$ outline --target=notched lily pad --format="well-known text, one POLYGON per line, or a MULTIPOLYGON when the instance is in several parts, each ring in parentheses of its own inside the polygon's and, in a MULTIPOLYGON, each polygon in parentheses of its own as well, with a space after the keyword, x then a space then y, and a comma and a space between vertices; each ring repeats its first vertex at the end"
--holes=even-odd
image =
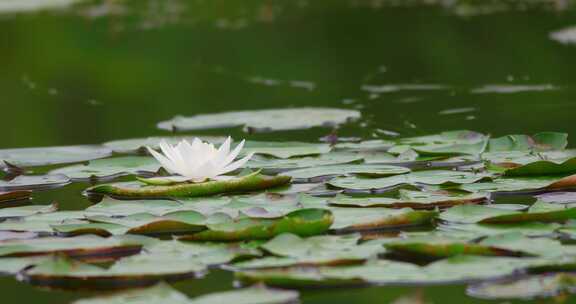
POLYGON ((195 197, 237 192, 241 192, 263 190, 288 184, 292 178, 285 176, 265 176, 256 172, 245 176, 223 181, 211 181, 200 183, 184 183, 167 186, 161 186, 143 185, 140 183, 134 182, 111 184, 98 185, 87 190, 88 194, 101 194, 131 198, 151 198, 174 197, 195 197))
POLYGON ((410 208, 415 209, 431 209, 449 207, 458 205, 475 204, 479 204, 484 202, 488 199, 486 194, 464 194, 442 191, 433 192, 415 191, 400 189, 397 198, 385 197, 353 197, 345 195, 339 195, 329 201, 331 205, 339 206, 362 207, 410 208))
POLYGON ((438 134, 419 137, 398 139, 398 146, 391 148, 388 152, 396 154, 401 154, 407 149, 411 149, 422 155, 479 155, 484 151, 488 142, 488 136, 472 131, 463 130, 459 131, 451 131, 438 134))
POLYGON ((33 205, 16 207, 4 208, 0 209, 0 219, 10 218, 17 217, 24 217, 29 216, 34 214, 47 213, 53 212, 57 210, 57 204, 52 204, 50 205, 33 205))
POLYGON ((180 131, 221 128, 244 126, 245 130, 263 132, 303 129, 312 127, 329 126, 331 127, 345 123, 352 120, 360 118, 361 114, 357 111, 332 108, 295 108, 229 112, 210 114, 203 114, 187 117, 178 116, 168 121, 160 122, 158 128, 166 130, 175 130, 180 131))
POLYGON ((490 139, 487 151, 491 152, 502 151, 534 151, 539 152, 544 151, 561 150, 565 149, 568 144, 567 140, 568 136, 566 133, 550 132, 541 132, 543 133, 538 133, 531 136, 527 135, 509 135, 497 138, 490 139))

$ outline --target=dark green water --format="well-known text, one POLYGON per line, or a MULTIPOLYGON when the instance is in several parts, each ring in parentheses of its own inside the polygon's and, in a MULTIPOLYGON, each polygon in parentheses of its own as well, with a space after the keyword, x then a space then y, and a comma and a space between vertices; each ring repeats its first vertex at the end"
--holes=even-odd
MULTIPOLYGON (((95 17, 103 7, 87 4, 66 12, 0 16, 0 105, 2 128, 0 148, 98 143, 114 139, 167 134, 155 128, 155 123, 178 114, 188 115, 221 111, 299 106, 325 106, 361 109, 365 117, 361 122, 342 128, 340 135, 369 137, 382 135, 382 130, 397 132, 406 136, 455 129, 471 129, 494 134, 529 133, 546 130, 567 132, 576 137, 573 115, 576 109, 576 46, 563 45, 549 39, 549 33, 576 24, 576 11, 516 10, 469 17, 455 16, 451 10, 434 7, 374 8, 371 1, 266 1, 262 0, 162 1, 108 1, 114 9, 104 16, 95 17), (511 93, 477 91, 487 85, 525 86, 533 90, 511 93), (434 90, 407 90, 405 85, 433 85, 434 90), (461 108, 461 113, 444 112, 461 108)), ((392 303, 399 297, 420 292, 427 302, 447 304, 493 302, 466 298, 464 286, 415 288, 374 288, 303 291, 303 303, 392 303)), ((0 289, 5 300, 27 303, 66 303, 85 294, 39 290, 9 278, 0 278, 0 289)), ((203 280, 184 281, 175 286, 191 295, 232 288, 231 275, 215 272, 203 280)), ((72 185, 62 190, 40 193, 34 200, 44 202, 56 199, 69 209, 84 209, 88 203, 80 194, 86 185, 72 185)), ((245 135, 238 129, 230 134, 256 139, 316 140, 330 131, 325 129, 269 134, 245 135)))

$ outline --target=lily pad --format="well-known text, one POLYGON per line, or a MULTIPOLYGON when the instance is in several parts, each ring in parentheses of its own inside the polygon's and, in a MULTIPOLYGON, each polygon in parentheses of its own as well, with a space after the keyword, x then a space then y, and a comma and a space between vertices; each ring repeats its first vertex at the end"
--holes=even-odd
POLYGON ((399 145, 388 150, 389 153, 399 154, 403 152, 408 148, 413 150, 422 155, 479 155, 484 151, 488 142, 488 137, 480 133, 464 130, 459 131, 453 131, 445 132, 435 135, 430 135, 426 136, 400 139, 398 141, 399 145))
POLYGON ((263 268, 314 265, 333 265, 352 264, 361 262, 373 257, 385 251, 381 244, 369 244, 371 243, 358 244, 360 240, 360 235, 326 236, 317 236, 306 238, 302 238, 296 235, 290 234, 281 234, 259 246, 266 251, 275 256, 251 260, 234 264, 234 269, 263 268))
POLYGON ((327 144, 323 144, 299 142, 269 142, 247 141, 242 152, 242 155, 248 155, 251 153, 265 155, 280 158, 287 158, 317 155, 330 152, 332 148, 327 144))
POLYGON ((472 184, 490 178, 490 175, 470 172, 462 172, 450 170, 429 170, 425 171, 418 171, 407 174, 381 178, 342 177, 333 179, 328 182, 329 185, 338 188, 360 190, 385 189, 405 185, 415 185, 419 184, 434 185, 451 185, 472 184))
POLYGON ((122 197, 139 198, 185 197, 191 197, 204 196, 227 193, 249 191, 263 190, 287 184, 290 182, 290 177, 284 176, 265 176, 256 172, 245 176, 223 181, 211 181, 200 183, 185 183, 168 186, 152 186, 134 182, 100 185, 87 189, 88 193, 104 194, 122 197))
POLYGON ((257 286, 241 289, 209 294, 190 299, 185 295, 175 289, 164 283, 159 284, 145 289, 137 289, 106 296, 101 296, 89 299, 78 300, 73 304, 140 304, 159 303, 182 304, 216 304, 233 302, 237 304, 282 304, 293 303, 297 301, 299 296, 298 291, 293 291, 274 289, 268 288, 264 286, 257 286))
POLYGON ((104 143, 103 145, 117 153, 122 153, 126 154, 131 153, 148 153, 145 147, 149 147, 153 149, 158 149, 160 141, 165 141, 173 146, 183 140, 191 141, 197 137, 203 141, 215 144, 221 143, 225 141, 225 137, 210 136, 173 136, 171 137, 155 137, 139 138, 120 140, 112 141, 104 143))
POLYGON ((246 165, 247 168, 262 169, 272 171, 282 171, 320 166, 334 165, 341 164, 345 164, 362 161, 363 157, 361 154, 346 152, 332 152, 313 157, 302 157, 283 159, 258 157, 255 157, 249 161, 246 165))
POLYGON ((334 215, 334 223, 330 229, 341 231, 349 231, 398 228, 428 224, 437 216, 437 212, 433 211, 416 211, 409 208, 398 209, 380 208, 347 208, 331 207, 330 209, 334 215))
POLYGON ((543 133, 538 133, 531 136, 525 135, 511 135, 490 139, 487 151, 491 152, 502 151, 534 151, 539 152, 543 151, 560 150, 565 149, 568 144, 567 139, 568 135, 564 133, 552 132, 541 132, 543 133))
POLYGON ((102 146, 73 146, 55 147, 33 148, 4 149, 0 151, 0 166, 2 166, 5 161, 13 165, 23 167, 42 166, 49 165, 73 163, 86 161, 108 157, 112 154, 112 150, 102 146))
POLYGON ((379 177, 403 174, 410 172, 410 169, 402 167, 389 165, 381 165, 352 164, 348 165, 320 166, 296 170, 284 172, 283 175, 291 176, 292 178, 305 179, 309 179, 322 176, 337 176, 354 174, 373 177, 379 177))
POLYGON ((504 175, 511 177, 534 176, 561 175, 565 175, 576 174, 576 158, 572 158, 560 163, 549 161, 538 161, 514 168, 509 169, 505 171, 504 175))
POLYGON ((332 108, 311 108, 276 109, 248 111, 227 112, 212 114, 204 114, 187 117, 178 116, 168 121, 160 122, 158 128, 168 130, 186 131, 192 130, 223 128, 243 126, 246 131, 254 131, 263 132, 305 129, 312 127, 333 127, 361 117, 361 113, 357 111, 332 108))
POLYGON ((67 176, 63 175, 22 175, 8 181, 0 180, 0 191, 9 191, 7 192, 22 190, 42 190, 56 188, 64 186, 71 182, 67 176))
POLYGON ((489 182, 483 182, 472 184, 465 184, 458 186, 461 189, 470 192, 492 192, 503 193, 546 192, 572 189, 576 187, 576 174, 563 178, 551 176, 525 177, 507 177, 495 179, 489 182))
MULTIPOLYGON (((465 205, 451 208, 440 215, 440 219, 451 222, 468 223, 486 223, 490 224, 503 223, 536 222, 564 222, 572 219, 576 219, 576 207, 572 208, 566 208, 562 205, 554 205, 560 208, 547 209, 543 210, 534 209, 534 206, 530 208, 528 212, 521 212, 484 206, 472 205, 465 205)), ((542 205, 548 203, 538 202, 535 206, 542 205)))
POLYGON ((520 299, 531 300, 537 298, 547 298, 560 296, 576 292, 576 275, 568 273, 560 273, 556 274, 552 274, 522 277, 521 279, 482 283, 468 287, 467 294, 473 297, 484 299, 520 299))
POLYGON ((157 172, 161 166, 155 159, 148 157, 141 157, 131 156, 127 157, 123 157, 113 158, 94 160, 85 165, 75 165, 54 170, 49 173, 67 176, 73 180, 109 179, 129 175, 136 175, 144 173, 148 173, 157 172))
POLYGON ((30 198, 32 193, 31 191, 27 191, 23 190, 25 191, 16 191, 4 192, 0 192, 0 203, 14 201, 26 200, 30 198))
POLYGON ((352 197, 344 195, 340 195, 330 200, 330 205, 341 206, 370 207, 405 208, 406 207, 416 209, 434 209, 440 207, 447 207, 459 205, 474 204, 479 204, 487 200, 486 194, 464 194, 442 191, 435 192, 415 191, 400 189, 397 198, 383 197, 352 197))
POLYGON ((34 214, 45 213, 53 212, 57 210, 57 204, 52 204, 50 205, 35 205, 15 207, 5 208, 0 209, 0 219, 6 218, 17 217, 22 217, 29 216, 34 214))
POLYGON ((5 0, 0 2, 0 14, 18 13, 34 11, 38 11, 54 9, 61 9, 66 8, 70 6, 75 3, 81 2, 83 0, 5 0))
POLYGON ((216 223, 207 225, 208 230, 193 234, 181 237, 180 240, 201 241, 232 241, 262 239, 269 239, 277 235, 284 233, 290 233, 302 236, 311 236, 321 234, 328 231, 334 220, 332 213, 328 210, 316 209, 302 209, 290 213, 281 218, 275 219, 259 219, 243 218, 236 220, 226 220, 216 223))

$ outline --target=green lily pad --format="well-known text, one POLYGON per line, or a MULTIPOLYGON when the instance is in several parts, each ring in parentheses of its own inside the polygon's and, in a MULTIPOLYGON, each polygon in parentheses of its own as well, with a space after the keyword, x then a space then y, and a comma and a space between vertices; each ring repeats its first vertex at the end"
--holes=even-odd
POLYGON ((504 175, 511 177, 534 176, 561 175, 565 175, 576 174, 576 158, 572 158, 562 162, 558 163, 551 161, 539 161, 531 163, 518 167, 505 170, 504 175))
POLYGON ((453 131, 445 132, 435 135, 429 135, 427 136, 398 139, 398 146, 391 148, 388 152, 395 154, 401 154, 407 149, 411 149, 422 155, 480 155, 485 149, 488 142, 488 137, 480 133, 464 130, 459 131, 453 131))
POLYGON ((226 138, 224 137, 210 136, 172 136, 170 137, 155 137, 139 138, 120 140, 112 141, 104 143, 103 145, 117 153, 122 153, 126 154, 131 153, 148 153, 146 149, 148 147, 158 150, 160 141, 165 141, 173 146, 183 140, 191 141, 197 137, 201 139, 202 141, 217 144, 224 142, 226 138))
POLYGON ((568 144, 567 140, 568 136, 566 133, 550 132, 542 132, 531 136, 525 135, 511 135, 490 139, 487 151, 491 152, 502 151, 542 151, 561 150, 565 149, 568 144))
POLYGON ((242 155, 248 155, 251 153, 265 155, 283 159, 287 158, 296 157, 309 156, 323 154, 330 152, 333 149, 327 144, 323 144, 299 142, 271 142, 247 141, 242 152, 242 155))
POLYGON ((31 266, 42 262, 50 258, 49 257, 43 256, 33 256, 29 257, 7 258, 0 258, 0 274, 5 274, 14 275, 18 273, 24 269, 31 266))
POLYGON ((275 256, 246 261, 234 264, 234 269, 265 268, 313 265, 338 265, 359 263, 375 256, 385 251, 383 247, 379 244, 369 244, 371 243, 358 244, 360 240, 360 235, 328 236, 317 236, 306 238, 302 238, 293 234, 281 234, 261 245, 260 247, 275 256))
POLYGON ((4 180, 0 180, 0 191, 8 192, 22 190, 41 190, 55 188, 65 186, 71 182, 67 176, 63 175, 22 175, 8 181, 4 180))
POLYGON ((316 209, 302 209, 290 213, 281 218, 273 219, 259 219, 243 218, 236 220, 226 220, 212 224, 207 225, 208 230, 193 234, 181 237, 180 240, 201 241, 232 241, 262 239, 269 239, 277 235, 284 233, 292 233, 301 236, 311 236, 321 234, 328 231, 334 220, 332 213, 328 210, 316 209))
POLYGON ((28 12, 37 11, 47 10, 62 9, 66 8, 74 4, 83 1, 81 0, 19 0, 17 1, 4 1, 0 2, 0 14, 7 14, 28 12))
POLYGON ((147 173, 156 172, 162 167, 154 158, 148 157, 143 157, 129 156, 127 157, 123 157, 113 158, 94 160, 85 165, 75 165, 54 170, 49 173, 52 174, 59 174, 67 176, 73 180, 85 180, 113 178, 129 175, 137 175, 141 173, 147 173))
POLYGON ((418 171, 407 174, 381 178, 342 177, 330 180, 328 184, 337 188, 359 190, 386 189, 403 185, 415 185, 419 184, 436 185, 458 185, 475 183, 490 178, 490 175, 470 172, 462 172, 450 170, 428 170, 426 171, 418 171))
POLYGON ((403 174, 410 172, 410 169, 402 167, 389 165, 381 165, 352 164, 348 165, 320 166, 284 172, 283 175, 291 176, 292 178, 305 179, 310 179, 315 177, 328 176, 337 176, 354 174, 366 176, 376 177, 389 176, 403 174))
POLYGON ((32 193, 31 191, 27 191, 23 190, 25 191, 18 191, 0 192, 0 203, 14 201, 26 200, 30 198, 32 193))
POLYGON ((101 146, 68 146, 64 147, 54 147, 32 148, 6 149, 0 150, 0 166, 4 165, 4 161, 14 165, 22 167, 42 166, 49 165, 73 163, 86 161, 108 157, 112 154, 112 150, 101 146))
POLYGON ((334 147, 339 150, 359 152, 385 152, 395 145, 395 142, 391 141, 383 140, 379 139, 377 140, 369 140, 357 142, 353 142, 337 143, 334 147))
POLYGON ((15 207, 5 208, 0 209, 0 219, 5 218, 18 217, 22 217, 29 216, 34 214, 45 213, 53 212, 57 210, 57 204, 52 204, 50 205, 35 205, 15 207))
POLYGON ((443 191, 433 192, 415 191, 400 189, 397 198, 383 197, 352 197, 344 195, 339 195, 329 201, 331 205, 338 206, 371 207, 403 208, 422 209, 434 209, 440 207, 447 207, 459 205, 478 204, 485 202, 488 197, 484 194, 463 194, 443 191))
POLYGON ((36 256, 41 255, 62 254, 79 259, 100 259, 112 257, 119 257, 134 254, 139 252, 143 245, 151 241, 147 238, 125 237, 121 236, 108 238, 103 238, 95 236, 80 236, 69 238, 59 238, 51 237, 26 240, 17 240, 7 241, 0 243, 0 257, 36 256))
POLYGON ((571 189, 576 188, 576 174, 563 178, 551 176, 525 177, 509 177, 494 179, 489 182, 482 182, 471 184, 465 184, 458 186, 461 189, 470 192, 500 192, 504 193, 539 192, 545 192, 571 189))
MULTIPOLYGON (((106 197, 99 203, 91 206, 85 209, 85 213, 88 215, 124 216, 141 213, 148 213, 154 215, 160 215, 183 209, 186 206, 181 202, 170 200, 118 200, 106 197)), ((222 198, 203 198, 200 200, 204 200, 209 203, 219 201, 221 200, 226 202, 230 199, 222 198)))
POLYGON ((330 229, 341 231, 347 231, 368 230, 388 228, 398 228, 428 224, 437 216, 437 212, 433 211, 418 211, 407 208, 400 209, 380 208, 347 208, 331 207, 330 210, 334 215, 334 223, 330 229))
POLYGON ((209 294, 190 299, 185 295, 175 289, 164 283, 159 284, 145 289, 136 289, 111 295, 97 297, 89 299, 83 299, 72 303, 75 304, 142 304, 159 303, 182 304, 215 304, 233 302, 237 304, 285 304, 297 302, 299 295, 297 291, 293 291, 274 289, 263 286, 257 286, 241 289, 209 294))
POLYGON ((311 108, 276 109, 248 111, 227 112, 212 114, 204 114, 187 117, 178 116, 168 121, 163 121, 158 124, 158 128, 166 130, 174 130, 181 131, 222 128, 244 126, 244 130, 263 132, 303 129, 314 127, 333 127, 361 117, 361 113, 357 111, 332 108, 311 108))
POLYGON ((265 176, 256 172, 245 176, 223 181, 211 181, 200 183, 185 183, 168 186, 151 186, 133 182, 123 183, 98 185, 87 190, 90 193, 113 195, 122 197, 139 198, 179 197, 191 197, 204 196, 227 193, 249 191, 263 190, 287 184, 290 182, 290 177, 284 176, 265 176))
POLYGON ((282 159, 273 158, 255 157, 250 160, 246 165, 247 168, 260 169, 272 171, 282 171, 305 168, 320 166, 336 165, 341 164, 345 164, 362 161, 363 157, 361 154, 346 152, 333 152, 324 154, 313 157, 301 157, 282 159))
POLYGON ((477 223, 496 224, 528 222, 564 222, 572 219, 576 219, 576 207, 568 208, 564 205, 552 204, 541 202, 537 202, 526 212, 521 212, 490 207, 485 206, 473 205, 456 206, 444 212, 440 215, 440 219, 451 222, 466 223, 477 223), (546 209, 543 205, 547 205, 546 209))
POLYGON ((571 294, 576 291, 576 275, 568 273, 559 273, 557 274, 552 274, 523 277, 519 279, 494 282, 481 283, 467 288, 467 294, 472 297, 484 299, 519 299, 532 300, 536 298, 543 298, 556 297, 571 294))
POLYGON ((555 223, 525 222, 521 223, 507 224, 506 225, 498 224, 485 224, 481 223, 475 224, 455 224, 451 223, 446 225, 440 225, 439 230, 448 233, 453 232, 461 234, 462 233, 467 233, 474 234, 481 236, 497 235, 511 233, 517 233, 525 236, 534 237, 548 236, 553 235, 556 231, 562 227, 562 225, 555 223))

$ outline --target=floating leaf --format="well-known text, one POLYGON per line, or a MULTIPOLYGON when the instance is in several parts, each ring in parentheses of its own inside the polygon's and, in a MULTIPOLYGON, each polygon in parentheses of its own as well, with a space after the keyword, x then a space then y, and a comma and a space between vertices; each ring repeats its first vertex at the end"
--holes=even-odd
POLYGON ((527 177, 517 177, 513 178, 509 177, 495 179, 489 182, 484 182, 472 184, 464 184, 459 186, 460 189, 470 192, 500 192, 504 193, 508 192, 512 193, 531 192, 542 192, 564 190, 572 189, 576 187, 576 175, 572 175, 567 177, 562 178, 551 176, 527 177))
POLYGON ((5 258, 0 258, 0 274, 9 274, 13 275, 18 273, 24 269, 31 266, 42 262, 48 259, 50 257, 40 256, 34 256, 32 257, 5 258))
POLYGON ((356 153, 344 152, 332 152, 330 153, 324 154, 314 157, 303 157, 283 159, 255 157, 248 162, 246 166, 247 168, 261 169, 275 171, 283 171, 293 169, 297 169, 321 166, 344 164, 361 161, 363 157, 362 155, 356 153))
POLYGON ((64 147, 54 147, 32 148, 6 149, 0 150, 0 165, 5 162, 21 167, 40 166, 71 163, 80 162, 102 158, 109 157, 112 153, 110 149, 100 146, 68 146, 64 147))
POLYGON ((425 171, 418 171, 407 174, 381 178, 342 177, 330 180, 328 184, 337 188, 360 190, 385 189, 405 185, 415 185, 419 184, 438 185, 472 184, 489 178, 489 175, 470 172, 462 172, 450 170, 429 170, 425 171))
POLYGON ((101 296, 89 299, 78 300, 73 304, 140 304, 159 303, 182 304, 216 304, 232 302, 239 304, 282 304, 293 303, 297 301, 299 296, 298 291, 291 291, 268 288, 264 286, 255 286, 248 288, 209 294, 190 299, 185 295, 164 283, 159 284, 145 289, 136 289, 124 292, 106 296, 101 296))
POLYGON ((541 132, 543 133, 538 133, 532 136, 524 135, 510 135, 498 138, 490 139, 487 151, 491 152, 502 151, 534 151, 538 152, 542 151, 561 150, 565 149, 568 144, 567 139, 568 135, 564 133, 550 132, 541 132))
POLYGON ((469 233, 481 236, 496 235, 508 233, 517 233, 526 236, 532 237, 549 236, 555 233, 558 229, 562 227, 559 223, 554 223, 525 222, 526 223, 518 223, 502 225, 503 224, 456 224, 440 225, 439 229, 444 232, 469 233))
POLYGON ((396 175, 403 174, 410 172, 410 169, 402 167, 389 165, 379 165, 352 164, 348 165, 343 165, 321 166, 314 167, 284 172, 283 175, 291 176, 292 178, 305 179, 309 179, 322 176, 337 176, 354 174, 366 176, 377 177, 396 175))
POLYGON ((50 174, 59 174, 67 176, 74 180, 84 180, 93 179, 114 178, 129 175, 136 175, 140 173, 155 172, 159 170, 161 166, 154 158, 148 157, 142 157, 131 156, 127 157, 123 157, 113 158, 94 160, 85 165, 76 165, 62 168, 51 171, 50 174))
POLYGON ((4 191, 33 190, 41 190, 55 188, 65 186, 71 182, 67 176, 63 175, 21 175, 9 181, 0 180, 0 191, 4 191))
POLYGON ((259 219, 243 218, 236 220, 229 220, 213 224, 207 224, 208 230, 193 234, 181 237, 182 240, 205 241, 231 241, 261 239, 269 239, 277 235, 284 233, 290 233, 302 236, 311 236, 321 234, 327 231, 333 223, 334 218, 331 212, 327 210, 317 209, 302 209, 290 213, 281 218, 275 219, 259 219))
POLYGON ((436 135, 399 139, 398 142, 399 146, 391 148, 388 152, 396 154, 399 154, 403 152, 408 148, 417 152, 421 155, 478 155, 482 153, 486 147, 488 141, 488 137, 480 133, 464 130, 459 131, 454 131, 444 132, 436 135))
POLYGON ((467 290, 467 294, 473 297, 484 299, 520 299, 531 300, 537 298, 544 298, 560 296, 566 294, 570 294, 576 291, 576 275, 568 273, 560 273, 558 274, 552 274, 523 277, 519 279, 494 282, 488 282, 470 286, 467 290))
POLYGON ((172 137, 156 137, 140 138, 120 140, 112 141, 102 144, 117 153, 135 153, 140 152, 147 153, 146 146, 154 149, 158 149, 160 141, 165 141, 173 146, 183 140, 191 141, 197 137, 201 139, 202 141, 211 143, 216 144, 224 142, 225 138, 224 137, 206 136, 174 136, 172 137))
POLYGON ((0 219, 4 218, 17 217, 23 217, 33 215, 33 214, 54 212, 58 209, 55 203, 50 205, 34 205, 17 207, 5 208, 0 209, 0 219))
POLYGON ((12 191, 8 192, 0 192, 0 203, 14 201, 25 200, 29 199, 32 193, 31 191, 12 191))
POLYGON ((271 156, 279 158, 286 158, 316 155, 328 153, 332 150, 329 144, 323 144, 299 142, 269 142, 247 141, 242 152, 243 155, 247 155, 251 153, 271 156))
POLYGON ((212 181, 200 183, 185 183, 168 186, 153 186, 143 185, 139 183, 123 183, 99 185, 88 189, 88 193, 95 193, 113 195, 122 197, 141 198, 180 197, 189 197, 204 196, 227 193, 249 191, 263 190, 287 184, 290 182, 290 177, 284 176, 265 176, 256 172, 249 175, 228 180, 218 181, 212 181))
POLYGON ((527 212, 521 212, 515 211, 476 205, 467 205, 454 207, 444 212, 440 215, 440 219, 451 222, 466 223, 485 223, 489 224, 504 223, 537 222, 564 222, 571 219, 576 219, 576 208, 566 208, 562 205, 553 205, 560 207, 552 210, 548 209, 544 210, 538 210, 533 208, 548 203, 539 202, 527 212))
POLYGON ((334 223, 330 229, 342 231, 348 231, 365 230, 389 228, 398 228, 428 224, 437 216, 437 212, 431 211, 416 211, 409 208, 400 209, 378 208, 347 208, 331 207, 330 210, 334 215, 334 223))
POLYGON ((248 111, 228 112, 212 114, 204 114, 187 117, 176 117, 168 121, 160 122, 158 125, 159 129, 185 131, 192 130, 222 128, 244 126, 246 130, 260 131, 278 131, 300 129, 306 129, 311 127, 330 126, 330 127, 339 125, 351 120, 360 118, 361 114, 357 111, 332 108, 294 108, 290 109, 277 109, 248 111))
POLYGON ((457 205, 474 204, 478 204, 486 201, 488 197, 484 194, 463 194, 448 192, 425 192, 400 189, 398 198, 382 197, 352 197, 344 195, 340 195, 330 200, 330 205, 341 206, 370 207, 405 208, 406 207, 416 209, 433 209, 439 207, 448 207, 457 205))
POLYGON ((302 238, 296 235, 290 234, 281 234, 261 245, 262 248, 275 256, 247 261, 234 264, 234 268, 238 269, 283 267, 292 266, 317 265, 337 265, 358 263, 366 260, 384 251, 384 248, 379 244, 369 244, 371 243, 358 244, 360 235, 329 236, 317 236, 306 238, 302 238))
POLYGON ((534 176, 561 175, 568 175, 576 173, 576 158, 572 158, 562 162, 558 163, 551 161, 538 161, 514 168, 509 169, 505 171, 504 175, 511 177, 534 176))

